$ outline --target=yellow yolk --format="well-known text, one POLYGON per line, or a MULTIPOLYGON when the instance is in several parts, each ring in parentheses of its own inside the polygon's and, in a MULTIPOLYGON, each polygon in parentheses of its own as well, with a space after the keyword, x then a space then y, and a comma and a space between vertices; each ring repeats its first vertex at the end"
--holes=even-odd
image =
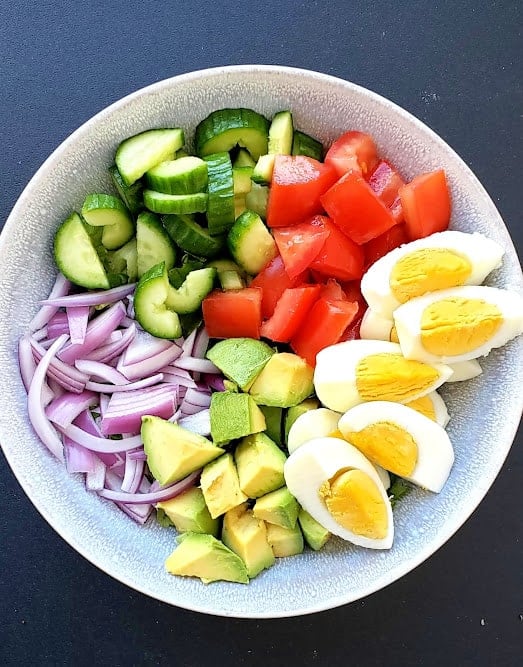
POLYGON ((376 422, 360 430, 345 433, 345 438, 362 452, 368 459, 389 471, 400 476, 410 476, 414 470, 418 457, 418 447, 411 435, 404 429, 392 422, 376 422))
POLYGON ((404 404, 434 421, 437 421, 435 409, 432 401, 427 395, 404 404))
POLYGON ((472 272, 472 267, 469 260, 451 249, 425 248, 413 252, 401 258, 394 266, 391 272, 389 283, 392 294, 400 303, 404 303, 417 296, 434 291, 464 285, 472 272))
POLYGON ((441 299, 426 307, 423 312, 421 319, 421 342, 425 349, 432 354, 446 356, 453 356, 468 353, 483 345, 493 337, 503 323, 503 315, 497 306, 480 299, 455 298, 441 299))
POLYGON ((343 435, 339 430, 335 430, 335 431, 329 434, 329 437, 344 439, 344 437, 343 435))
POLYGON ((405 359, 401 354, 387 353, 380 353, 367 356, 361 359, 356 368, 356 386, 361 398, 365 401, 379 400, 397 402, 403 402, 428 389, 436 382, 439 377, 438 371, 429 365, 421 362, 405 359))
POLYGON ((389 338, 391 343, 392 342, 399 343, 399 339, 397 333, 396 327, 394 326, 393 326, 390 332, 389 338))
POLYGON ((388 530, 388 519, 386 507, 377 485, 364 471, 352 469, 337 474, 334 478, 323 483, 319 490, 320 497, 325 503, 329 511, 338 524, 355 534, 374 539, 382 539, 386 537, 388 530))

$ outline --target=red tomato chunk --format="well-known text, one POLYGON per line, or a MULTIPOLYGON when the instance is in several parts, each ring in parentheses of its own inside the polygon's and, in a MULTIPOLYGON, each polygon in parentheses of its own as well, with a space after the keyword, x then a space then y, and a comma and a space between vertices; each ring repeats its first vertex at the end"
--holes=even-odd
POLYGON ((208 335, 213 338, 247 337, 260 339, 262 289, 249 287, 238 290, 225 291, 215 290, 208 295, 202 302, 203 318, 208 335))
POLYGON ((326 228, 323 216, 315 216, 309 221, 286 227, 278 228, 273 230, 273 236, 283 261, 287 273, 290 279, 295 278, 309 267, 311 263, 318 255, 326 242, 329 232, 326 228))
POLYGON ((311 269, 324 276, 336 278, 343 281, 356 279, 360 279, 363 274, 364 254, 361 248, 344 234, 335 224, 326 217, 322 217, 323 223, 328 232, 328 236, 322 248, 319 253, 310 265, 311 269))
POLYGON ((320 291, 320 285, 312 285, 304 287, 290 288, 285 290, 276 305, 274 313, 271 318, 264 322, 261 327, 261 336, 276 342, 289 342, 305 320, 313 304, 318 298, 320 291))
POLYGON ((419 175, 406 185, 400 188, 399 192, 409 240, 414 240, 428 236, 433 233, 446 230, 450 222, 451 206, 451 201, 444 170, 439 170, 419 175))
POLYGON ((373 171, 378 161, 377 153, 377 149, 374 141, 370 135, 357 131, 349 131, 340 136, 330 147, 325 157, 325 163, 332 166, 336 171, 339 178, 349 171, 355 171, 365 176, 373 171))
POLYGON ((282 256, 278 255, 270 261, 258 275, 254 278, 250 284, 251 288, 257 287, 262 289, 262 302, 261 307, 263 319, 271 317, 278 301, 286 289, 298 286, 307 282, 307 272, 302 273, 291 279, 285 270, 282 256))

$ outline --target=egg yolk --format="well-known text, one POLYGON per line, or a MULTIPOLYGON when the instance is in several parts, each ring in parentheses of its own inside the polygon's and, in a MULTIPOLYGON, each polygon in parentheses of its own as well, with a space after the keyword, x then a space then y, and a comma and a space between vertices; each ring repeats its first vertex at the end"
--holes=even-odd
POLYGON ((392 342, 399 343, 399 339, 397 333, 396 327, 394 326, 393 326, 390 332, 389 337, 390 342, 392 342))
POLYGON ((472 267, 467 258, 450 249, 424 248, 413 252, 399 259, 392 269, 389 281, 391 292, 400 303, 404 303, 415 297, 434 291, 464 285, 472 272, 472 267))
POLYGON ((319 490, 320 497, 326 505, 328 510, 339 525, 355 534, 374 539, 382 539, 386 537, 388 532, 388 518, 386 505, 377 485, 365 472, 357 469, 352 469, 339 472, 336 476, 324 482, 319 490))
POLYGON ((405 404, 406 406, 411 408, 422 414, 432 420, 436 422, 436 414, 433 402, 428 396, 423 396, 423 397, 416 399, 405 404))
POLYGON ((411 434, 395 423, 383 421, 385 422, 376 422, 358 431, 344 432, 344 438, 356 447, 373 462, 391 472, 400 476, 407 477, 411 475, 416 465, 418 457, 418 447, 411 434))
POLYGON ((421 322, 421 341, 424 348, 432 354, 444 356, 453 356, 468 353, 483 345, 493 337, 503 323, 503 315, 497 306, 480 299, 468 299, 460 297, 439 300, 426 307, 422 313, 421 322))
POLYGON ((357 365, 355 373, 356 377, 356 386, 361 398, 365 401, 380 400, 396 402, 406 402, 411 398, 423 392, 428 392, 439 377, 439 372, 430 365, 417 361, 405 359, 401 354, 387 353, 380 353, 363 357, 357 365))

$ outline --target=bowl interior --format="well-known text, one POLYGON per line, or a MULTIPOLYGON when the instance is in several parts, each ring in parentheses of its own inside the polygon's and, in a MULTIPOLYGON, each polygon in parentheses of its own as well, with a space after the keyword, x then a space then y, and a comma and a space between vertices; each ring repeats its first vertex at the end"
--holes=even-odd
POLYGON ((221 583, 204 586, 199 581, 168 576, 162 564, 174 546, 173 532, 153 524, 140 528, 111 504, 85 491, 81 476, 68 476, 64 466, 52 458, 35 437, 27 418, 25 393, 18 374, 17 341, 38 307, 38 300, 47 296, 55 276, 51 253, 52 237, 58 223, 82 203, 86 193, 110 188, 106 170, 121 139, 151 127, 182 126, 190 138, 197 123, 214 108, 247 106, 269 115, 281 109, 292 109, 296 126, 327 143, 350 127, 369 132, 376 138, 380 152, 392 159, 406 177, 443 166, 452 188, 453 206, 452 228, 482 232, 500 243, 506 250, 503 266, 490 278, 490 284, 522 290, 523 282, 516 253, 497 210, 475 177, 454 152, 428 128, 392 103, 358 86, 324 75, 288 68, 244 66, 203 71, 160 82, 119 101, 90 120, 61 145, 38 171, 16 205, 0 238, 1 289, 0 316, 0 363, 5 396, 0 417, 0 440, 10 465, 32 502, 61 536, 94 564, 133 588, 171 604, 212 614, 252 617, 289 616, 317 611, 353 601, 394 581, 433 553, 465 521, 489 488, 504 461, 518 425, 522 406, 519 378, 523 375, 523 340, 514 341, 483 360, 484 375, 471 381, 447 386, 443 393, 452 419, 447 429, 456 450, 456 463, 444 490, 438 495, 416 490, 395 511, 396 542, 388 553, 363 550, 334 539, 321 551, 283 559, 245 586, 221 583))

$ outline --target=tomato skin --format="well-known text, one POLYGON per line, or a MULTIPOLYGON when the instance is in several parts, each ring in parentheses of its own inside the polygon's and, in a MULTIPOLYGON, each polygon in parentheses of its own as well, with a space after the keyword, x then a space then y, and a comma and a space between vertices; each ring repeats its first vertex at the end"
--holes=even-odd
POLYGON ((308 273, 304 272, 291 279, 285 270, 284 264, 281 256, 277 254, 250 283, 251 288, 261 288, 262 292, 262 296, 261 309, 263 318, 271 318, 278 300, 286 289, 296 287, 308 282, 308 273))
POLYGON ((260 339, 262 289, 249 287, 238 290, 231 290, 227 291, 215 290, 208 295, 202 302, 203 317, 208 336, 213 338, 247 337, 260 339))
POLYGON ((345 280, 360 279, 363 273, 364 254, 361 248, 344 234, 335 224, 326 217, 321 216, 324 224, 329 234, 322 248, 319 253, 310 265, 311 269, 325 276, 345 280))
POLYGON ((273 230, 273 236, 283 261, 284 266, 289 278, 293 279, 308 268, 313 260, 317 257, 325 244, 329 233, 322 216, 316 216, 308 221, 286 227, 277 228, 273 230))
POLYGON ((365 133, 357 131, 348 131, 335 140, 329 149, 325 157, 325 163, 331 165, 335 170, 339 178, 349 171, 355 171, 365 176, 373 171, 378 161, 377 150, 375 143, 371 136, 365 133))
POLYGON ((334 222, 341 230, 345 234, 357 244, 363 244, 390 229, 396 222, 390 211, 377 196, 360 174, 350 171, 341 178, 320 198, 325 209, 334 222))
POLYGON ((447 229, 450 221, 451 207, 451 200, 444 170, 440 169, 429 173, 422 174, 416 177, 409 183, 401 187, 399 191, 409 241, 428 236, 433 233, 447 229))
POLYGON ((355 316, 358 310, 358 304, 342 300, 333 300, 320 297, 312 307, 304 323, 289 343, 294 352, 306 360, 311 366, 315 367, 317 353, 324 348, 337 342, 340 338, 355 316))
POLYGON ((276 155, 271 183, 267 211, 267 226, 272 227, 284 227, 301 222, 311 216, 322 212, 320 197, 337 179, 337 174, 333 167, 305 156, 298 156, 276 155))
POLYGON ((386 206, 390 209, 393 216, 397 222, 403 221, 403 213, 398 194, 399 188, 406 184, 405 183, 398 171, 386 160, 381 160, 371 175, 368 182, 371 188, 386 206))
POLYGON ((376 261, 392 250, 409 241, 405 224, 398 224, 383 234, 370 241, 363 246, 365 257, 365 270, 376 261))
POLYGON ((320 285, 312 285, 308 286, 286 289, 278 301, 273 314, 271 318, 262 323, 261 330, 261 336, 276 342, 289 342, 293 335, 297 332, 320 293, 320 285))

